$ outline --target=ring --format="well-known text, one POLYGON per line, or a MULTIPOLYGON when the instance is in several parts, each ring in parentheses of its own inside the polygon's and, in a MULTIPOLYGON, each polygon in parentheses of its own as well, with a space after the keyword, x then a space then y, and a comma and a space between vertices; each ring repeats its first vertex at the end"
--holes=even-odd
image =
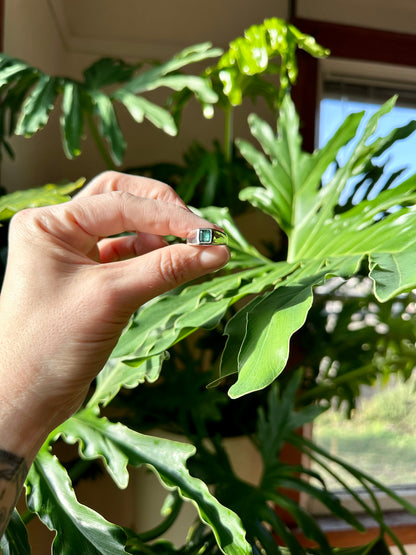
POLYGON ((227 234, 223 232, 216 229, 208 228, 199 228, 190 233, 190 234, 187 238, 187 244, 204 246, 221 245, 227 245, 227 234))

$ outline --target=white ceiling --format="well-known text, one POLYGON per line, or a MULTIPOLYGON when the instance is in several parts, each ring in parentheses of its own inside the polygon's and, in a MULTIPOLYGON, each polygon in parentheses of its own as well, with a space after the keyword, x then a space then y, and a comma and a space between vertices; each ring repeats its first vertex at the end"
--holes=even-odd
POLYGON ((194 0, 154 0, 145 3, 137 0, 62 0, 48 0, 48 4, 66 49, 72 52, 98 54, 109 53, 122 56, 134 56, 135 59, 148 56, 158 57, 168 55, 190 45, 213 40, 217 46, 226 46, 230 40, 241 34, 245 28, 266 18, 274 16, 287 17, 287 0, 258 0, 254 3, 250 0, 212 0, 205 2, 194 0))
MULTIPOLYGON (((125 57, 132 56, 136 59, 149 56, 158 57, 168 56, 186 46, 206 41, 215 41, 216 45, 225 47, 232 38, 241 35, 242 31, 253 23, 259 23, 266 17, 276 16, 287 18, 290 0, 212 0, 205 2, 194 0, 154 0, 145 3, 139 0, 53 0, 47 0, 49 8, 67 52, 100 55, 108 53, 125 57)), ((416 0, 297 0, 297 16, 408 33, 416 33, 416 0)))

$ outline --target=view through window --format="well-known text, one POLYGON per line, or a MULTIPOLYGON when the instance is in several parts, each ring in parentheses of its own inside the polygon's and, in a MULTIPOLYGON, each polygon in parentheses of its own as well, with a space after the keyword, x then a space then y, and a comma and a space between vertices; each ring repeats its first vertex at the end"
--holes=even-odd
MULTIPOLYGON (((386 485, 403 488, 416 488, 416 373, 408 369, 411 362, 407 361, 406 380, 399 371, 388 381, 380 379, 375 387, 362 387, 358 404, 349 421, 337 410, 328 411, 315 421, 313 433, 315 441, 337 456, 358 467, 386 485)), ((320 106, 319 143, 324 144, 348 114, 365 110, 365 122, 391 95, 389 90, 363 85, 334 84, 326 83, 320 106)), ((360 192, 356 192, 353 201, 358 202, 365 195, 372 199, 393 175, 398 176, 387 183, 390 188, 416 172, 416 133, 397 143, 376 162, 386 166, 378 185, 372 190, 366 190, 364 186, 360 192), (395 174, 403 169, 400 175, 395 174)), ((386 135, 394 128, 416 119, 416 92, 405 90, 392 111, 381 119, 378 135, 386 135)), ((403 323, 409 323, 403 349, 407 347, 413 352, 416 338, 416 297, 407 296, 392 303, 389 307, 393 315, 403 323)), ((362 314, 352 315, 349 327, 352 331, 364 326, 379 326, 378 332, 388 345, 390 334, 397 332, 380 321, 378 306, 370 303, 362 309, 362 314)), ((327 325, 331 327, 331 322, 341 311, 340 302, 332 301, 327 307, 327 325)), ((397 371, 400 365, 400 352, 392 353, 391 361, 397 371)), ((350 145, 345 147, 338 162, 342 165, 343 159, 352 150, 350 145)), ((346 202, 351 193, 351 183, 344 192, 341 202, 346 202)), ((331 489, 337 489, 337 483, 328 475, 327 484, 331 489)), ((358 487, 353 479, 346 477, 351 487, 358 487)), ((335 169, 329 167, 327 176, 335 169)), ((363 349, 373 347, 362 344, 363 349)), ((353 296, 353 284, 349 284, 353 296)), ((357 353, 351 352, 352 359, 357 353)))

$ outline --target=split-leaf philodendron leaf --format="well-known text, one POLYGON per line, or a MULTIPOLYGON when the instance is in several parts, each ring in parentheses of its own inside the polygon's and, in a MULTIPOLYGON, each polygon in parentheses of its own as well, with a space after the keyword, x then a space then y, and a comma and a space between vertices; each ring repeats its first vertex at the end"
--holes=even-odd
POLYGON ((48 184, 41 187, 19 191, 1 196, 0 197, 0 222, 10 219, 14 214, 23 209, 58 204, 68 201, 71 197, 70 195, 78 189, 85 183, 85 179, 81 178, 75 182, 68 183, 62 185, 48 184))
MULTIPOLYGON (((233 512, 219 503, 210 493, 204 482, 191 476, 186 466, 187 459, 195 453, 195 448, 188 444, 140 434, 118 423, 113 423, 103 417, 99 418, 94 409, 84 409, 60 426, 53 434, 54 438, 61 435, 70 443, 80 442, 80 450, 82 458, 91 459, 101 458, 118 487, 125 488, 128 482, 127 464, 137 467, 145 465, 156 473, 168 489, 177 489, 181 496, 195 505, 202 520, 211 527, 222 552, 228 555, 247 555, 251 553, 251 549, 245 539, 244 531, 238 518, 233 512)), ((47 491, 44 503, 48 502, 49 491, 47 491)), ((113 553, 107 550, 102 553, 113 553)))
POLYGON ((177 135, 177 127, 171 113, 166 109, 139 95, 163 86, 174 91, 186 89, 192 92, 205 108, 218 100, 207 78, 178 73, 184 66, 221 55, 223 51, 212 47, 210 43, 203 43, 179 52, 170 60, 143 71, 142 64, 132 65, 114 58, 104 58, 97 61, 84 71, 84 82, 66 77, 50 76, 29 64, 0 52, 0 127, 1 145, 12 155, 12 150, 5 137, 15 134, 30 137, 46 125, 52 112, 61 100, 61 124, 63 149, 69 159, 80 155, 85 121, 93 128, 93 134, 100 133, 107 142, 110 156, 116 166, 122 163, 126 147, 124 137, 119 125, 115 109, 117 103, 125 107, 136 122, 141 122, 145 118, 158 128, 171 135, 177 135), (114 90, 108 92, 110 85, 114 90))
POLYGON ((125 535, 122 529, 106 520, 99 514, 77 501, 69 476, 56 457, 50 453, 48 445, 46 443, 38 454, 30 470, 26 483, 28 507, 39 515, 39 517, 49 529, 57 531, 53 544, 53 553, 57 555, 64 553, 74 555, 85 552, 94 555, 101 555, 105 553, 109 555, 124 553, 125 535))
POLYGON ((416 266, 413 255, 416 241, 416 175, 392 188, 386 188, 377 197, 340 210, 339 200, 351 177, 364 175, 374 164, 374 160, 397 140, 410 135, 416 128, 415 121, 383 137, 374 138, 379 118, 393 108, 394 98, 381 107, 362 130, 348 160, 336 169, 328 182, 322 187, 322 177, 341 149, 356 137, 363 114, 349 115, 327 144, 312 154, 302 151, 298 117, 291 99, 287 94, 282 105, 276 134, 267 123, 252 115, 249 120, 252 133, 260 143, 264 153, 243 141, 238 142, 240 150, 257 173, 262 186, 243 189, 241 197, 274 218, 289 239, 287 261, 271 262, 252 248, 241 236, 225 209, 207 209, 207 216, 224 227, 231 236, 231 268, 241 270, 161 297, 138 312, 113 353, 115 358, 137 360, 159 355, 199 327, 213 327, 224 317, 228 308, 247 295, 257 295, 251 302, 239 310, 226 326, 228 340, 222 357, 221 378, 237 373, 239 377, 230 390, 230 396, 237 397, 267 386, 282 372, 288 359, 290 338, 305 322, 313 297, 313 288, 333 276, 348 278, 365 268, 374 283, 375 296, 382 302, 416 286, 416 266))

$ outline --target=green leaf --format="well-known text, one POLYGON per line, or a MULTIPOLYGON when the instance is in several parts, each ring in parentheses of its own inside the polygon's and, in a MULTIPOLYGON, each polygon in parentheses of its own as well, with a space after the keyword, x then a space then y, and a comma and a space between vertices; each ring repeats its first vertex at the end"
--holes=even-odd
MULTIPOLYGON (((5 117, 6 113, 8 113, 9 121, 7 133, 11 136, 15 131, 19 114, 25 99, 34 84, 38 81, 39 77, 38 73, 33 71, 28 70, 25 74, 20 76, 16 82, 9 86, 7 93, 2 99, 2 102, 0 108, 1 114, 5 117)), ((3 133, 6 134, 6 125, 4 125, 3 133)))
POLYGON ((30 94, 23 105, 21 116, 16 128, 15 133, 27 137, 31 136, 45 126, 49 118, 49 115, 53 108, 58 91, 59 79, 45 75, 42 75, 38 83, 34 89, 30 94))
POLYGON ((391 552, 384 539, 380 537, 363 546, 354 547, 346 548, 335 548, 333 551, 334 555, 391 555, 391 552))
POLYGON ((177 128, 173 117, 167 110, 146 99, 135 97, 136 93, 150 91, 163 87, 167 87, 176 91, 190 91, 202 103, 205 113, 212 112, 212 105, 218 98, 208 78, 177 73, 183 66, 222 54, 221 50, 212 48, 208 42, 184 50, 164 64, 157 64, 148 70, 136 75, 142 64, 129 64, 119 59, 105 58, 98 60, 85 70, 83 83, 66 77, 56 77, 48 75, 22 61, 0 54, 0 87, 2 91, 2 100, 0 108, 0 144, 10 153, 12 152, 6 138, 6 113, 10 119, 9 134, 14 133, 30 137, 46 124, 58 93, 63 92, 61 122, 63 148, 69 159, 80 155, 84 116, 88 119, 98 148, 107 166, 114 166, 96 131, 93 116, 95 116, 101 133, 108 143, 112 160, 119 166, 122 162, 126 147, 123 135, 119 126, 113 104, 118 100, 122 102, 136 121, 141 122, 145 117, 157 127, 171 135, 177 135, 177 128), (107 86, 123 83, 122 87, 112 93, 108 93, 107 86), (18 117, 18 125, 14 125, 18 117))
POLYGON ((229 395, 233 398, 264 388, 268 385, 281 373, 285 366, 289 355, 289 342, 291 335, 304 324, 308 312, 313 300, 312 287, 322 281, 322 274, 318 274, 300 281, 283 285, 255 300, 236 314, 228 323, 224 333, 229 333, 231 325, 234 335, 236 332, 240 345, 235 359, 236 347, 229 349, 227 344, 223 353, 221 365, 221 375, 227 375, 238 371, 238 381, 229 389, 229 395))
POLYGON ((337 170, 329 183, 320 188, 322 176, 341 148, 355 137, 363 114, 353 114, 347 117, 328 143, 312 155, 302 152, 300 147, 299 122, 292 102, 288 96, 283 100, 276 138, 268 125, 255 116, 250 117, 251 132, 259 141, 270 160, 246 143, 240 142, 241 152, 254 167, 264 188, 252 188, 242 191, 241 198, 249 200, 257 207, 271 214, 287 234, 289 239, 288 261, 346 254, 364 254, 376 250, 388 251, 392 244, 392 235, 386 233, 387 227, 393 229, 393 219, 401 225, 394 233, 402 232, 402 250, 411 240, 400 212, 390 218, 389 222, 378 222, 376 218, 381 213, 403 203, 408 204, 415 201, 415 181, 411 178, 396 190, 392 189, 384 191, 377 199, 363 203, 335 217, 335 209, 348 180, 364 171, 372 158, 378 156, 396 140, 406 136, 416 128, 409 124, 385 137, 370 141, 371 135, 375 132, 379 119, 393 107, 395 98, 384 104, 376 114, 372 116, 359 137, 348 161, 337 170))
POLYGON ((408 249, 394 253, 375 253, 370 256, 370 271, 369 276, 375 281, 375 293, 377 298, 382 302, 394 297, 405 291, 414 289, 416 281, 416 268, 413 255, 415 246, 413 245, 408 249))
POLYGON ((221 58, 215 68, 211 68, 210 73, 214 75, 217 74, 222 84, 224 94, 233 106, 241 104, 244 95, 249 88, 253 77, 267 73, 276 73, 276 66, 270 61, 278 56, 280 64, 280 91, 278 99, 282 100, 289 85, 295 82, 297 75, 296 50, 298 46, 316 57, 326 57, 330 52, 319 46, 312 37, 305 35, 293 26, 278 18, 265 19, 262 25, 253 25, 244 32, 244 37, 239 37, 231 42, 228 50, 221 58))
POLYGON ((247 268, 258 265, 269 263, 269 259, 265 257, 253 246, 246 239, 236 225, 230 214, 229 208, 225 207, 221 208, 211 206, 203 208, 199 211, 194 209, 195 212, 200 214, 211 222, 221 227, 227 233, 228 239, 228 243, 231 253, 231 259, 227 266, 227 269, 235 268, 239 267, 243 268, 247 268))
MULTIPOLYGON (((194 93, 200 102, 211 104, 217 102, 218 96, 213 89, 208 79, 199 76, 176 74, 163 75, 155 79, 143 82, 141 87, 138 89, 130 84, 126 86, 127 91, 132 91, 133 89, 135 93, 151 91, 161 87, 166 87, 176 91, 183 91, 184 89, 188 89, 194 93)), ((159 69, 159 66, 155 66, 159 69)))
POLYGON ((78 555, 83 552, 93 555, 101 555, 105 553, 109 555, 118 555, 126 552, 124 548, 126 538, 122 529, 115 525, 108 522, 100 515, 91 509, 79 503, 76 498, 69 478, 65 470, 60 464, 57 458, 49 452, 49 448, 45 445, 38 454, 29 472, 26 483, 28 508, 35 512, 48 528, 57 532, 53 543, 53 553, 57 555, 64 553, 71 555, 78 555))
POLYGON ((125 362, 130 359, 146 358, 163 353, 180 340, 189 335, 200 327, 211 328, 216 326, 229 307, 248 294, 262 291, 266 284, 277 282, 287 271, 287 266, 264 265, 260 269, 256 268, 225 276, 217 277, 208 282, 191 285, 162 296, 144 306, 133 319, 128 329, 124 332, 111 356, 119 358, 125 362))
POLYGON ((31 551, 28 540, 28 536, 26 528, 17 511, 14 509, 7 528, 4 534, 0 538, 0 552, 4 555, 30 555, 31 551))
POLYGON ((191 476, 186 466, 186 460, 195 453, 195 448, 191 445, 139 434, 119 424, 114 424, 104 418, 98 418, 92 409, 81 411, 57 429, 53 435, 61 435, 70 443, 81 441, 81 452, 86 459, 101 458, 107 466, 113 477, 121 487, 126 486, 127 470, 127 463, 137 467, 145 465, 158 474, 165 486, 169 489, 177 488, 181 496, 195 505, 202 520, 212 528, 221 551, 228 555, 239 555, 250 554, 251 550, 244 537, 244 533, 237 515, 219 503, 210 493, 206 485, 201 481, 191 476))
POLYGON ((128 91, 123 89, 120 89, 113 94, 112 97, 120 102, 126 107, 130 114, 136 122, 141 123, 145 117, 157 127, 161 129, 166 133, 172 136, 177 135, 177 128, 174 119, 168 111, 164 109, 144 98, 136 96, 128 91))
MULTIPOLYGON (((310 155, 301 151, 301 137, 299 133, 299 120, 290 97, 286 96, 283 101, 279 119, 277 136, 272 130, 269 125, 254 114, 249 117, 250 130, 254 137, 258 140, 266 154, 270 157, 270 161, 247 142, 237 141, 241 153, 253 167, 264 187, 243 190, 240 194, 240 199, 250 201, 254 205, 274 217, 291 240, 291 251, 297 251, 297 243, 303 240, 303 236, 298 238, 299 230, 305 228, 309 235, 311 227, 310 219, 321 210, 323 202, 328 202, 327 193, 323 201, 318 194, 323 174, 334 160, 339 150, 354 137, 363 114, 353 114, 346 119, 325 147, 310 155)), ((345 184, 345 178, 338 187, 338 197, 345 184)), ((329 192, 329 186, 325 186, 325 193, 329 192)))
POLYGON ((0 87, 4 87, 19 78, 19 79, 25 76, 29 73, 35 73, 37 78, 41 77, 40 76, 40 72, 25 63, 10 57, 4 54, 0 54, 0 87))
MULTIPOLYGON (((357 142, 350 157, 344 165, 338 169, 329 183, 320 189, 318 202, 314 205, 313 210, 304 222, 300 222, 292 236, 292 244, 290 248, 291 257, 308 257, 316 255, 322 256, 321 248, 325 243, 325 255, 336 256, 340 252, 346 252, 340 242, 335 238, 335 234, 339 235, 340 225, 344 232, 347 228, 357 244, 362 243, 361 252, 368 252, 369 248, 362 241, 364 237, 371 239, 371 234, 368 229, 363 233, 363 226, 357 225, 357 221, 348 218, 352 215, 347 212, 343 213, 339 220, 334 215, 334 210, 346 185, 349 178, 359 175, 365 170, 370 160, 379 153, 383 141, 389 142, 389 139, 369 141, 376 129, 379 119, 392 108, 395 99, 393 98, 381 107, 369 120, 357 142), (340 250, 330 248, 335 244, 340 250), (332 238, 330 246, 328 243, 328 237, 332 238)), ((361 218, 363 210, 359 208, 359 218, 361 218)), ((352 216, 358 215, 353 209, 352 216)), ((374 225, 372 231, 377 232, 374 225)))
POLYGON ((164 63, 158 65, 142 73, 130 81, 123 89, 135 94, 151 89, 153 82, 170 73, 174 72, 191 63, 199 62, 211 57, 217 57, 223 52, 219 49, 215 48, 211 48, 212 44, 207 42, 187 48, 178 53, 170 60, 164 63))
POLYGON ((63 145, 67 157, 71 159, 81 154, 81 140, 83 132, 83 119, 82 96, 81 87, 77 84, 73 82, 65 82, 63 91, 62 106, 61 124, 63 139, 63 145))
POLYGON ((38 188, 29 189, 12 193, 6 195, 0 196, 0 220, 9 220, 14 214, 23 209, 28 208, 58 204, 70 200, 70 194, 82 186, 85 182, 85 178, 81 178, 75 182, 62 185, 48 184, 38 188))
POLYGON ((293 425, 292 414, 295 404, 295 399, 296 393, 300 385, 302 376, 301 372, 297 371, 292 376, 284 391, 281 395, 277 384, 273 384, 267 398, 267 416, 263 409, 259 407, 256 437, 258 438, 260 452, 263 460, 264 470, 262 482, 267 484, 268 478, 268 474, 278 463, 280 451, 286 439, 289 432, 297 428, 293 425))
MULTIPOLYGON (((241 141, 237 141, 240 151, 243 156, 253 167, 265 188, 255 187, 247 187, 240 192, 239 197, 241 200, 250 202, 252 205, 273 217, 284 231, 289 232, 292 224, 291 220, 292 212, 292 195, 290 189, 290 178, 281 166, 269 164, 265 156, 259 152, 249 143, 241 141)), ((267 126, 270 131, 272 130, 267 126)))
POLYGON ((108 142, 112 159, 117 165, 121 165, 126 148, 126 144, 118 123, 117 117, 112 102, 108 96, 100 92, 95 91, 90 93, 94 103, 96 115, 98 114, 100 131, 102 135, 108 142))
POLYGON ((124 362, 119 358, 112 357, 108 361, 103 369, 98 376, 96 382, 96 388, 92 397, 88 402, 88 407, 94 407, 100 404, 107 405, 117 394, 122 387, 130 389, 145 381, 152 383, 158 379, 164 359, 166 358, 167 354, 163 353, 160 355, 154 356, 148 359, 140 358, 137 361, 130 358, 124 362))
POLYGON ((327 538, 312 515, 306 511, 303 507, 288 497, 277 492, 270 495, 271 501, 275 503, 280 507, 291 514, 306 537, 316 542, 319 546, 319 551, 320 555, 333 555, 327 538))
POLYGON ((127 63, 120 59, 108 58, 102 58, 96 61, 83 72, 86 89, 100 89, 116 83, 123 83, 131 79, 135 71, 139 67, 139 64, 133 65, 127 63))

